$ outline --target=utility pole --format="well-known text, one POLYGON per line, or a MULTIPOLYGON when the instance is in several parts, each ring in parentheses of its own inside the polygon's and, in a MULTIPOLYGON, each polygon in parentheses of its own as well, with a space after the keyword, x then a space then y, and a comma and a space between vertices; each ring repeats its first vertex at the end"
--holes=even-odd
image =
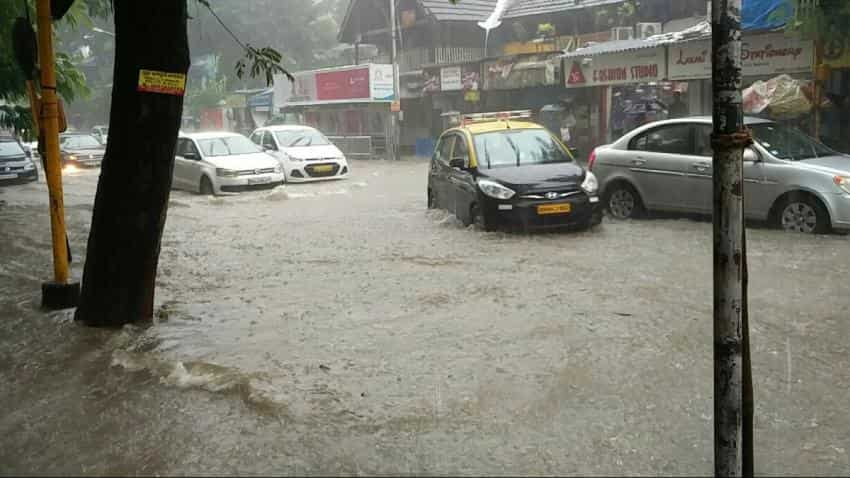
POLYGON ((741 12, 742 0, 712 0, 712 9, 713 149, 713 204, 714 328, 714 446, 715 476, 736 477, 752 473, 752 431, 746 429, 745 424, 751 424, 751 407, 752 403, 751 378, 749 371, 746 289, 747 279, 744 212, 743 152, 752 141, 749 131, 745 128, 742 104, 741 12))
MULTIPOLYGON (((399 85, 399 75, 397 53, 397 33, 396 10, 395 0, 389 0, 390 5, 391 41, 391 50, 393 74, 393 93, 394 91, 393 103, 400 102, 399 85)), ((391 111, 391 139, 390 144, 391 158, 396 160, 399 159, 399 126, 399 112, 391 111)))
POLYGON ((63 192, 60 161, 59 140, 59 107, 56 89, 56 80, 50 0, 37 0, 37 16, 39 60, 41 75, 41 98, 40 123, 46 156, 44 163, 45 173, 48 187, 54 267, 54 281, 42 284, 42 306, 53 309, 76 307, 80 291, 79 283, 69 283, 70 277, 64 213, 63 192))

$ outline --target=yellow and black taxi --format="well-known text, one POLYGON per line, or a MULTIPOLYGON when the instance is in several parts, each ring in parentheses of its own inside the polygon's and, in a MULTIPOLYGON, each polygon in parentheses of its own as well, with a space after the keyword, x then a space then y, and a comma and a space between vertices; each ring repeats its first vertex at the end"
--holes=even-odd
POLYGON ((531 121, 530 110, 466 115, 457 126, 447 130, 439 137, 430 166, 427 195, 429 208, 442 208, 454 213, 465 225, 476 224, 484 230, 504 228, 526 230, 568 227, 587 228, 601 223, 602 211, 598 195, 598 183, 594 175, 576 163, 570 151, 549 130, 531 121))

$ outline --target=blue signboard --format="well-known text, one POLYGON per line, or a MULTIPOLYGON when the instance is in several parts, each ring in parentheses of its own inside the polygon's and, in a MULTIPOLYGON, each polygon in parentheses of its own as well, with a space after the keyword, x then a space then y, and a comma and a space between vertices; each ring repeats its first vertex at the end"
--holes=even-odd
POLYGON ((270 89, 256 95, 252 96, 248 99, 247 103, 250 108, 256 108, 271 107, 273 103, 273 89, 270 89))

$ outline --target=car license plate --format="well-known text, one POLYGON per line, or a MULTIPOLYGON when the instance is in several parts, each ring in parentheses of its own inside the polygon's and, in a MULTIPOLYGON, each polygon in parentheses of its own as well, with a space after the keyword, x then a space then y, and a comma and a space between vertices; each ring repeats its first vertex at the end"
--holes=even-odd
POLYGON ((0 174, 0 179, 15 179, 19 176, 16 174, 0 174))
POLYGON ((571 203, 565 203, 563 204, 552 204, 540 205, 537 207, 537 211, 538 215, 567 214, 571 212, 571 203))
POLYGON ((260 177, 258 178, 248 178, 248 184, 253 184, 251 185, 258 184, 265 184, 269 182, 270 182, 270 178, 266 177, 260 177))
POLYGON ((318 173, 329 172, 333 170, 333 166, 331 165, 318 165, 313 167, 313 171, 318 173))

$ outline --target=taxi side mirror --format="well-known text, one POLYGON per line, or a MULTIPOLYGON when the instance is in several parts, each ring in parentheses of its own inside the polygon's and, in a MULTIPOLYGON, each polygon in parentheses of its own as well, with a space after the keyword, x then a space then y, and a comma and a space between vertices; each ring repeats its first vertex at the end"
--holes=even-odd
POLYGON ((750 162, 755 163, 760 161, 761 159, 759 155, 755 150, 750 147, 745 147, 743 154, 743 162, 750 162))

